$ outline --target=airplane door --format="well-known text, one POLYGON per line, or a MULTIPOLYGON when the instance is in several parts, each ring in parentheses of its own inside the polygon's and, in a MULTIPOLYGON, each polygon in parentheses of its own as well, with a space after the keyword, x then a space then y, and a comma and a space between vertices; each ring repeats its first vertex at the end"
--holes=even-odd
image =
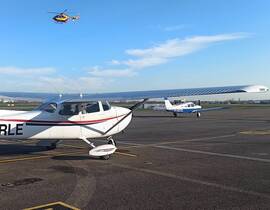
POLYGON ((76 139, 79 139, 81 133, 80 130, 80 116, 78 107, 79 105, 75 103, 63 103, 61 108, 58 114, 57 125, 52 127, 51 134, 54 138, 76 139))

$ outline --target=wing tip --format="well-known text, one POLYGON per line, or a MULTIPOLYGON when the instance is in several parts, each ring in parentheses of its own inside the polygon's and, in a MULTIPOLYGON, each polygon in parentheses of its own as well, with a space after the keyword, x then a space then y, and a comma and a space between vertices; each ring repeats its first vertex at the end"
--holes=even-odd
POLYGON ((249 93, 261 93, 268 92, 269 90, 269 88, 263 85, 250 85, 243 87, 241 90, 241 91, 249 93))

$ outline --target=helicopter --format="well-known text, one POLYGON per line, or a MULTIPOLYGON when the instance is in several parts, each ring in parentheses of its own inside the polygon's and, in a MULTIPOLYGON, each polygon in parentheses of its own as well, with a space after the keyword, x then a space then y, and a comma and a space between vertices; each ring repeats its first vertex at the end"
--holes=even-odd
POLYGON ((51 13, 58 14, 56 15, 52 18, 55 22, 60 23, 66 23, 70 20, 75 21, 79 19, 80 17, 79 15, 75 16, 71 16, 66 13, 67 11, 67 9, 65 10, 64 11, 59 13, 60 12, 48 12, 51 13))

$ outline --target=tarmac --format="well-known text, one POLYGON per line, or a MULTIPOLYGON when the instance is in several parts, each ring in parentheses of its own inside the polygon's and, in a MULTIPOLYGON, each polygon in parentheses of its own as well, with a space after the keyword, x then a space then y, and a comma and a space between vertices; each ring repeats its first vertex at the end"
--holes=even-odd
MULTIPOLYGON (((170 113, 159 111, 136 111, 132 122, 124 132, 113 137, 117 142, 118 151, 108 160, 93 159, 88 156, 88 145, 79 140, 62 141, 55 150, 49 150, 35 146, 35 141, 12 143, 0 140, 0 209, 8 210, 27 209, 151 209, 270 209, 270 109, 262 108, 234 109, 235 108, 202 113, 201 118, 197 119, 195 115, 186 115, 176 118, 170 113)), ((97 145, 105 142, 102 140, 97 140, 97 145)))

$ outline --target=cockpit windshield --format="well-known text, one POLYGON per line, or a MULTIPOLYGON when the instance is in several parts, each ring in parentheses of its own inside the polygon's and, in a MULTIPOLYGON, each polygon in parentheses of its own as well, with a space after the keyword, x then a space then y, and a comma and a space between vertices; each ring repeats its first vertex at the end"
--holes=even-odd
POLYGON ((57 108, 57 104, 55 103, 44 103, 40 105, 36 110, 43 111, 50 113, 54 113, 55 112, 57 108))

